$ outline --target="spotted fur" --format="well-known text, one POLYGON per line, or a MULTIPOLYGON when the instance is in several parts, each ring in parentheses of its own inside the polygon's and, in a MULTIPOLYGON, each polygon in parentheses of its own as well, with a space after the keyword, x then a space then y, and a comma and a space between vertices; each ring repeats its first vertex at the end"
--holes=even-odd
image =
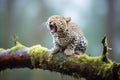
POLYGON ((53 16, 49 18, 48 21, 47 20, 49 30, 52 31, 51 34, 53 37, 54 48, 52 49, 52 53, 57 53, 59 51, 65 51, 63 52, 67 55, 72 55, 76 53, 78 54, 83 53, 85 53, 88 43, 83 33, 76 24, 71 22, 71 18, 69 17, 70 18, 66 18, 62 16, 53 16))

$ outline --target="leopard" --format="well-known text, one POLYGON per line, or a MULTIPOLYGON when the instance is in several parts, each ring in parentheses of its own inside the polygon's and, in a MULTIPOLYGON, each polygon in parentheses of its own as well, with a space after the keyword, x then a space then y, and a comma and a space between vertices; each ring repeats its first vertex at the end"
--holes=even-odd
POLYGON ((82 54, 85 53, 86 50, 88 45, 88 42, 85 36, 84 35, 83 31, 81 30, 79 26, 71 21, 71 17, 64 17, 59 15, 56 15, 49 17, 47 21, 47 26, 53 38, 53 42, 54 46, 51 50, 51 54, 52 52, 53 54, 57 53, 61 51, 66 55, 82 54))

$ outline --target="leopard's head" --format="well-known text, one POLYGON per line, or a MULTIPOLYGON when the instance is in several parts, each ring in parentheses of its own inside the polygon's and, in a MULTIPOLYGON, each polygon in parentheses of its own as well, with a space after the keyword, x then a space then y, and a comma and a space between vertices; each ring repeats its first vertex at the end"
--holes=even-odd
POLYGON ((68 24, 71 20, 71 18, 70 17, 66 18, 62 16, 53 16, 49 18, 47 22, 48 23, 48 27, 51 33, 53 34, 59 32, 65 32, 63 31, 68 30, 68 24))

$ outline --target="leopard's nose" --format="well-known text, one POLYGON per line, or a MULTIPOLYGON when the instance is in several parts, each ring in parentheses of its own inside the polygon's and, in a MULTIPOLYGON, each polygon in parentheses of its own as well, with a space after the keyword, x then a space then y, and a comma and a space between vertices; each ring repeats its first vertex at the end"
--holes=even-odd
POLYGON ((52 22, 51 25, 55 25, 56 24, 52 22))

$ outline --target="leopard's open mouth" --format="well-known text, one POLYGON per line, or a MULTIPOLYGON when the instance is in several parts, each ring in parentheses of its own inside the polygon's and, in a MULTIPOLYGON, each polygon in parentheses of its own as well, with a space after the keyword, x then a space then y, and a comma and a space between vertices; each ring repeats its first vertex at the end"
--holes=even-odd
POLYGON ((53 33, 57 32, 57 27, 54 23, 52 26, 50 23, 50 29, 51 33, 53 33))

